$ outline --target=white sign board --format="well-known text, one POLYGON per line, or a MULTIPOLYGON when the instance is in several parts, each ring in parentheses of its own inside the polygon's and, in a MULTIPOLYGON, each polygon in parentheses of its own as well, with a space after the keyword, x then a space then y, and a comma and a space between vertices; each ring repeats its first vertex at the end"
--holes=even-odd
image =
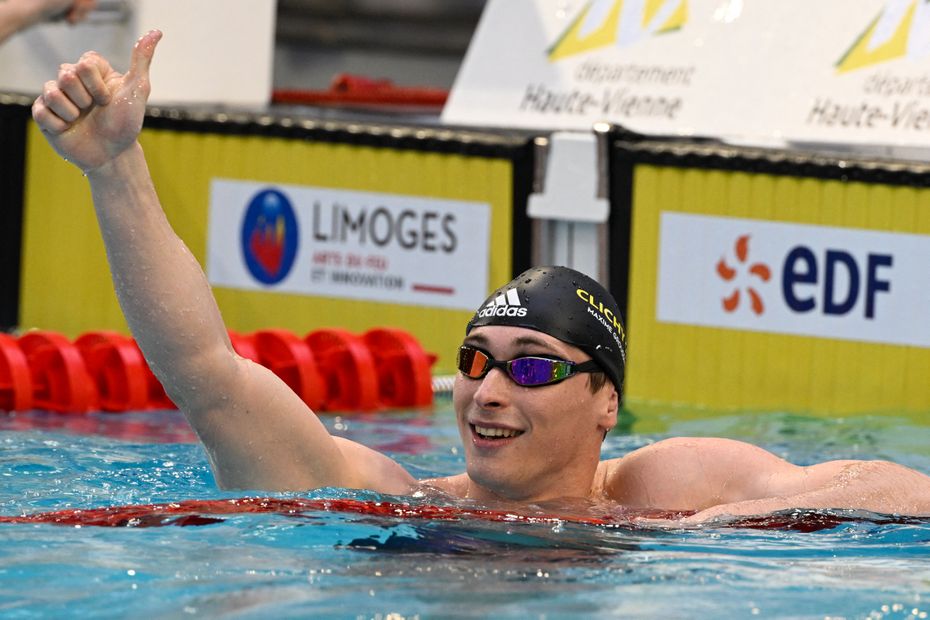
POLYGON ((443 113, 444 123, 548 129, 588 130, 595 122, 610 122, 647 134, 715 137, 752 143, 819 142, 927 147, 930 130, 930 4, 921 0, 768 0, 490 0, 443 113))
POLYGON ((695 90, 701 90, 703 77, 694 54, 693 21, 688 8, 695 0, 648 2, 644 0, 605 1, 489 0, 443 113, 444 122, 535 128, 589 129, 594 122, 611 121, 642 131, 666 133, 671 126, 686 131, 693 120, 688 100, 695 90))
MULTIPOLYGON (((781 0, 777 2, 747 2, 737 21, 724 38, 730 51, 716 46, 709 62, 720 63, 712 82, 727 113, 714 117, 715 128, 705 124, 700 131, 708 135, 781 138, 787 141, 890 145, 927 147, 930 128, 930 5, 920 0, 833 0, 825 1, 781 0)), ((713 92, 702 93, 705 111, 713 107, 713 92)))
POLYGON ((490 210, 489 204, 399 195, 216 179, 211 183, 207 269, 211 284, 233 288, 472 310, 487 296, 489 262, 490 210))
POLYGON ((684 324, 914 346, 930 348, 930 236, 665 212, 661 217, 656 314, 659 321, 684 324))

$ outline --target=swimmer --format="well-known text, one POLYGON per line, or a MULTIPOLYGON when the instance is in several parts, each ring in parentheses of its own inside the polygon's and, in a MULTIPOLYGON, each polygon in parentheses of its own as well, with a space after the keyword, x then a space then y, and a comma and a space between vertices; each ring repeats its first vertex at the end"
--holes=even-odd
POLYGON ((131 329, 151 367, 201 439, 220 487, 272 491, 301 491, 328 486, 366 489, 389 494, 410 494, 431 489, 484 503, 526 504, 561 500, 611 502, 626 509, 679 511, 691 514, 684 523, 699 523, 724 515, 760 515, 791 508, 855 509, 906 515, 930 515, 930 476, 889 462, 833 461, 805 467, 795 466, 758 447, 728 439, 678 438, 661 441, 616 459, 600 460, 601 442, 616 422, 623 387, 625 337, 619 307, 607 291, 592 279, 572 270, 557 267, 532 269, 494 292, 478 309, 468 325, 458 357, 453 403, 465 451, 465 473, 420 482, 392 459, 356 442, 330 435, 319 419, 275 374, 234 353, 209 285, 198 262, 172 230, 162 210, 138 139, 150 86, 149 69, 161 32, 151 31, 136 43, 127 74, 117 73, 104 58, 91 51, 63 69, 33 105, 33 116, 55 151, 86 173, 119 301, 131 329))
POLYGON ((96 5, 96 0, 0 0, 0 44, 19 30, 23 30, 40 22, 59 17, 63 17, 69 24, 75 24, 83 20, 96 5))

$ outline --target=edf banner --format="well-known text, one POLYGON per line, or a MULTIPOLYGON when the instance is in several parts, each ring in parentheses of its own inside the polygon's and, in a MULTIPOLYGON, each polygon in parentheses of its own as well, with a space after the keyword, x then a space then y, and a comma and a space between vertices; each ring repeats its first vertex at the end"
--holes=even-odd
POLYGON ((726 328, 924 347, 930 347, 930 236, 681 213, 665 212, 660 215, 659 268, 656 317, 659 321, 726 328))
MULTIPOLYGON (((718 410, 791 411, 837 415, 856 413, 925 416, 930 409, 930 191, 922 184, 924 165, 915 168, 912 176, 894 176, 889 168, 843 161, 843 169, 800 158, 788 165, 773 152, 771 160, 760 159, 756 150, 694 148, 690 154, 680 145, 667 142, 665 151, 618 151, 614 157, 632 168, 629 282, 627 312, 629 331, 627 399, 630 403, 676 403, 718 410), (856 180, 836 178, 844 170, 856 180)), ((614 270, 624 266, 615 258, 614 270)))

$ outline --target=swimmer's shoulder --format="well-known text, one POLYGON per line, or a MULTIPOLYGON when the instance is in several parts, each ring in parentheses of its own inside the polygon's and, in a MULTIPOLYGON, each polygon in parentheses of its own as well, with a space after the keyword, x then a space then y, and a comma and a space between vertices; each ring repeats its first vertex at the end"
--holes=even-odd
POLYGON ((720 481, 737 479, 741 469, 752 470, 762 461, 766 461, 767 469, 775 465, 792 467, 774 455, 750 444, 730 439, 706 437, 676 437, 659 441, 636 450, 622 457, 601 462, 598 479, 602 481, 603 495, 626 506, 668 509, 698 509, 722 500, 718 490, 720 481))
POLYGON ((622 457, 601 462, 603 466, 607 466, 610 475, 616 471, 622 472, 627 470, 636 471, 643 469, 650 471, 654 468, 687 467, 696 459, 704 461, 708 459, 717 457, 729 459, 750 456, 757 457, 763 454, 771 457, 775 456, 750 443, 731 439, 715 437, 674 437, 655 442, 633 451, 622 457))
POLYGON ((463 498, 467 496, 468 488, 468 477, 466 473, 462 473, 456 475, 444 477, 428 479, 419 481, 417 485, 419 489, 429 491, 437 491, 455 497, 463 498))

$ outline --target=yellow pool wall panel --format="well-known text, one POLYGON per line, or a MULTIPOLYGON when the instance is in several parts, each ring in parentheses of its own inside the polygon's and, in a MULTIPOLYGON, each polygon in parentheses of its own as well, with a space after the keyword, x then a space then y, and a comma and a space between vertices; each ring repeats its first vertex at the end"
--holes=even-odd
MULTIPOLYGON (((145 129, 140 138, 162 205, 173 227, 203 266, 205 262, 211 179, 220 178, 397 194, 488 203, 492 211, 488 284, 506 281, 512 277, 513 164, 508 159, 283 138, 145 129)), ((54 153, 32 122, 28 134, 20 318, 20 328, 52 329, 71 337, 90 330, 111 329, 129 333, 112 286, 87 182, 79 171, 54 153)), ((454 355, 471 312, 459 310, 219 288, 213 291, 228 327, 242 333, 270 327, 285 328, 301 336, 320 327, 340 327, 359 333, 374 327, 394 326, 411 332, 427 350, 440 356, 433 372, 454 372, 454 355)))
POLYGON ((718 410, 766 410, 844 413, 927 413, 930 420, 930 349, 926 348, 677 324, 657 321, 656 307, 660 215, 666 211, 915 234, 930 235, 930 189, 733 171, 639 164, 634 168, 629 303, 628 307, 629 339, 627 395, 628 403, 676 403, 718 410))

